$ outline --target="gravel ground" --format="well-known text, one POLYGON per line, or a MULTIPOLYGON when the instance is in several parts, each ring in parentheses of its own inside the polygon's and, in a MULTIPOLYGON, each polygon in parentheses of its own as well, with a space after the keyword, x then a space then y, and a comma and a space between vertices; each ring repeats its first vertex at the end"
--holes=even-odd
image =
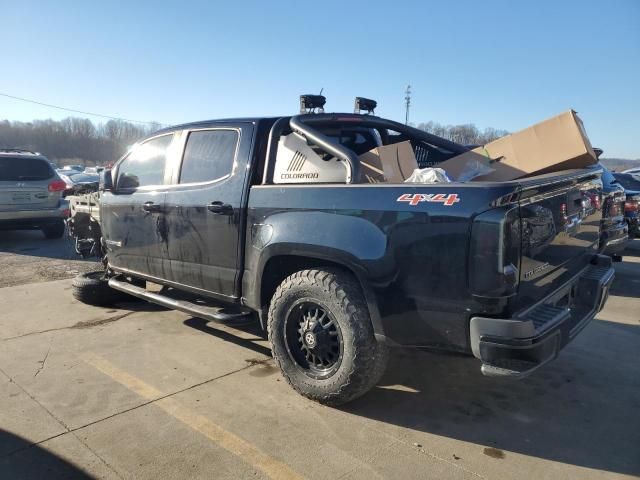
POLYGON ((19 285, 71 278, 79 273, 99 269, 100 265, 93 259, 84 260, 75 253, 71 240, 67 237, 55 240, 47 240, 40 231, 0 231, 0 288, 19 285))

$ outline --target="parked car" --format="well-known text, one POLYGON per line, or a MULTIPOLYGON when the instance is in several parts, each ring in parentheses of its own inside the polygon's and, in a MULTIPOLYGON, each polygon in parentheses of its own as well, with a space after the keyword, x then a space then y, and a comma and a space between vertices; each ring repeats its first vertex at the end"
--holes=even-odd
POLYGON ((629 237, 629 229, 628 224, 625 220, 625 212, 624 214, 626 195, 623 187, 607 168, 602 167, 603 172, 602 176, 603 188, 603 216, 601 230, 600 245, 600 249, 603 254, 610 255, 616 260, 621 260, 621 255, 626 247, 629 237))
MULTIPOLYGON (((337 406, 367 392, 383 374, 390 346, 434 347, 477 356, 484 375, 521 378, 551 361, 589 322, 604 305, 614 274, 611 258, 598 253, 602 212, 602 185, 600 168, 567 171, 504 182, 440 183, 433 184, 369 183, 361 177, 359 155, 375 147, 407 141, 430 156, 447 159, 469 150, 465 147, 403 124, 368 114, 307 114, 288 117, 209 121, 182 125, 160 131, 141 141, 102 176, 98 217, 93 217, 89 200, 77 198, 91 232, 86 238, 102 258, 106 269, 76 278, 72 293, 82 302, 105 305, 121 300, 125 293, 209 320, 230 322, 255 316, 267 333, 274 357, 285 379, 299 393, 320 402, 337 406), (145 290, 145 280, 166 286, 161 292, 145 290)), ((79 225, 83 220, 80 214, 70 219, 79 225)))
POLYGON ((89 190, 91 191, 96 190, 98 185, 100 176, 97 174, 86 173, 80 172, 72 171, 65 174, 60 174, 60 176, 66 184, 66 188, 63 193, 63 197, 67 197, 69 195, 77 194, 83 192, 83 190, 89 190))
POLYGON ((84 173, 91 174, 97 174, 101 173, 104 169, 104 167, 100 166, 97 166, 93 167, 87 167, 84 169, 84 173))
POLYGON ((35 152, 21 149, 0 149, 0 228, 5 230, 32 229, 41 229, 47 239, 59 238, 63 235, 65 227, 64 220, 68 213, 67 203, 62 199, 62 193, 66 187, 65 182, 61 179, 45 156, 35 152))
POLYGON ((629 237, 634 238, 640 236, 639 214, 640 194, 640 180, 630 174, 622 173, 614 173, 613 175, 625 190, 626 200, 624 207, 624 215, 629 227, 629 237))

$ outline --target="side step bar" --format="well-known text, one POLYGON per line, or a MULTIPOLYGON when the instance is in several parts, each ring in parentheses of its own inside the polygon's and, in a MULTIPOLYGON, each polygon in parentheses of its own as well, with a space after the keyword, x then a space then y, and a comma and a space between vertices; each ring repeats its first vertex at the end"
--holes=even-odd
POLYGON ((223 307, 213 307, 190 302, 185 300, 175 299, 165 295, 148 291, 145 289, 131 284, 125 281, 119 280, 115 277, 109 279, 108 283, 110 287, 153 303, 163 306, 167 308, 184 312, 206 320, 224 323, 234 323, 240 321, 243 323, 251 318, 249 311, 243 311, 231 313, 227 313, 223 311, 223 307))

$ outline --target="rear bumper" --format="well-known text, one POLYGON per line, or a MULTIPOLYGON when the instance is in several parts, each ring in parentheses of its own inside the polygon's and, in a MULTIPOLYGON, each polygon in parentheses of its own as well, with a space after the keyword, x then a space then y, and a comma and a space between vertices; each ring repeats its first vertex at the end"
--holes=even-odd
POLYGON ((24 210, 0 212, 0 229, 8 230, 13 229, 27 229, 38 228, 58 222, 66 217, 68 213, 68 202, 62 199, 58 208, 52 209, 24 210))
POLYGON ((473 354, 482 361, 482 374, 489 376, 502 376, 520 378, 528 375, 555 358, 561 349, 569 343, 595 316, 603 307, 608 297, 609 289, 614 277, 614 271, 610 257, 597 255, 591 264, 565 285, 539 303, 510 319, 501 319, 478 317, 473 317, 470 322, 470 340, 473 354))

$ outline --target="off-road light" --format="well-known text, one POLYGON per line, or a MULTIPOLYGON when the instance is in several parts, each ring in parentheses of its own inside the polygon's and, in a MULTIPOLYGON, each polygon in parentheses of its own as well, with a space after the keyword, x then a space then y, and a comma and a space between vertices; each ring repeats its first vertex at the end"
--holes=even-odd
POLYGON ((304 95, 300 95, 300 114, 311 113, 325 113, 323 108, 326 102, 326 98, 321 95, 308 94, 304 95), (319 111, 315 112, 317 108, 319 111))
POLYGON ((364 111, 368 114, 374 113, 374 109, 377 107, 377 103, 375 100, 369 99, 362 97, 356 97, 354 107, 354 113, 358 114, 364 111))

